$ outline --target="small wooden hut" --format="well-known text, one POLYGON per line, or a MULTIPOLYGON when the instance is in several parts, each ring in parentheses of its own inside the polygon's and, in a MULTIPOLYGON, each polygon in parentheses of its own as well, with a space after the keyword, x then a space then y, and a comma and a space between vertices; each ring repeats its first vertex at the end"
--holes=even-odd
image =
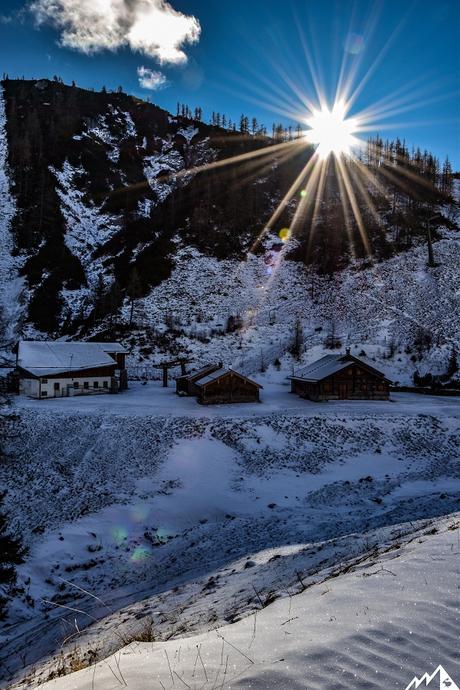
POLYGON ((241 403, 260 402, 259 392, 262 386, 256 382, 231 369, 224 368, 220 368, 194 381, 194 386, 197 392, 197 400, 201 404, 241 403))
POLYGON ((291 383, 291 392, 314 401, 335 400, 388 400, 390 383, 383 373, 358 358, 351 355, 348 349, 345 354, 333 355, 327 355, 314 362, 290 377, 291 383))
POLYGON ((216 371, 222 368, 222 363, 209 364, 194 372, 181 375, 176 380, 176 394, 183 396, 188 396, 197 395, 198 391, 195 385, 196 381, 207 375, 216 371))

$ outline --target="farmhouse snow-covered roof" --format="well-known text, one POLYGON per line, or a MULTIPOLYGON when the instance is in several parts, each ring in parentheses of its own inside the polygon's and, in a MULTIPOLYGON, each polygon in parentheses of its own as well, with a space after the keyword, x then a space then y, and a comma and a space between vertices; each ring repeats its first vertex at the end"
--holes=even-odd
POLYGON ((74 371, 79 371, 99 367, 116 366, 115 360, 106 352, 124 352, 123 348, 119 344, 109 343, 79 342, 45 341, 21 341, 18 345, 18 367, 36 376, 43 376, 74 371))
POLYGON ((233 370, 233 369, 224 368, 220 368, 210 373, 195 381, 196 386, 201 386, 206 385, 209 383, 227 375, 227 374, 232 373, 239 377, 244 379, 261 388, 263 387, 256 382, 233 370))
POLYGON ((310 382, 315 382, 320 381, 346 368, 352 364, 357 364, 383 378, 383 373, 379 371, 365 362, 348 354, 340 354, 336 355, 326 355, 316 361, 297 371, 296 374, 289 378, 298 379, 310 382))

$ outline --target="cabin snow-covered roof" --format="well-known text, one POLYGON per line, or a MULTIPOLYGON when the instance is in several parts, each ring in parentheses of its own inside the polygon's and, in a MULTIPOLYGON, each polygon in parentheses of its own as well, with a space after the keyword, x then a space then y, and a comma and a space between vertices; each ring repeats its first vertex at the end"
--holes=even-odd
POLYGON ((119 344, 109 343, 79 342, 45 341, 21 341, 18 345, 18 367, 36 376, 55 375, 61 373, 73 372, 100 367, 116 366, 116 361, 105 351, 108 345, 108 352, 125 352, 119 344), (121 349, 116 350, 112 348, 116 345, 121 349))
POLYGON ((109 353, 122 353, 122 354, 127 352, 123 345, 117 342, 92 342, 88 344, 95 344, 99 346, 104 352, 109 353))
POLYGON ((218 370, 222 370, 222 364, 208 364, 195 371, 184 374, 176 378, 176 380, 189 380, 194 381, 201 378, 212 371, 218 370))
POLYGON ((292 379, 299 379, 310 382, 317 382, 323 380, 328 377, 345 369, 351 365, 359 365, 366 369, 371 371, 379 376, 384 376, 381 372, 364 362, 348 354, 341 354, 333 355, 326 355, 314 362, 298 370, 295 375, 288 377, 292 379))
POLYGON ((262 389, 262 386, 256 382, 250 379, 236 371, 232 369, 226 368, 220 368, 212 372, 195 381, 196 386, 201 386, 206 385, 211 382, 217 380, 222 377, 228 375, 226 374, 232 373, 239 377, 244 379, 257 386, 262 389))

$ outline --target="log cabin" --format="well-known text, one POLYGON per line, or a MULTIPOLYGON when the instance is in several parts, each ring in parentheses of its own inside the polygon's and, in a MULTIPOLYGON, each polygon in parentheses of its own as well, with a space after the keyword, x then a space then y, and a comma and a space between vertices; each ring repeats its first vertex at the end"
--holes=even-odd
POLYGON ((200 404, 245 403, 250 402, 260 402, 259 390, 263 387, 256 382, 231 369, 220 367, 218 369, 201 377, 193 383, 197 392, 197 399, 200 404))
POLYGON ((222 363, 210 364, 202 367, 196 371, 179 376, 176 380, 176 393, 181 396, 192 396, 198 394, 198 390, 195 385, 196 381, 205 376, 216 371, 217 370, 222 368, 222 363))
POLYGON ((19 392, 33 398, 43 399, 100 393, 114 393, 127 388, 127 372, 125 366, 126 350, 118 343, 42 341, 20 341, 13 350, 16 355, 16 371, 19 378, 19 392))
POLYGON ((390 382, 383 373, 360 359, 351 355, 348 348, 345 354, 327 355, 300 370, 294 375, 290 377, 291 383, 291 392, 313 401, 336 400, 389 400, 390 382))

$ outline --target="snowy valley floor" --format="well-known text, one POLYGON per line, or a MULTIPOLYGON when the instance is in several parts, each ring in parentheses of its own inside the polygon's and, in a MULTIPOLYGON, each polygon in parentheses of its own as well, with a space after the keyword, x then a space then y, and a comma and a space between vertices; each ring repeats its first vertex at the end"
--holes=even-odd
MULTIPOLYGON (((176 657, 179 646, 196 650, 196 639, 167 643, 178 672, 190 687, 251 687, 363 688, 402 687, 428 664, 452 661, 456 645, 448 652, 448 635, 455 617, 459 577, 448 598, 442 578, 458 565, 457 532, 447 530, 460 506, 460 399, 396 394, 393 402, 312 404, 289 394, 286 386, 266 383, 262 404, 205 408, 151 383, 135 385, 124 395, 42 401, 17 399, 7 462, 0 468, 1 480, 8 489, 7 508, 30 550, 18 578, 25 591, 11 603, 9 618, 2 629, 0 659, 6 683, 37 671, 32 687, 54 673, 103 658, 150 631, 157 641, 203 633, 202 654, 209 648, 210 674, 220 672, 220 679, 190 678, 191 654, 184 651, 183 668, 176 657), (414 540, 402 551, 408 579, 384 571, 369 578, 351 573, 334 577, 326 586, 315 584, 346 570, 346 564, 394 547, 384 559, 394 556, 415 531, 429 532, 435 519, 446 536, 439 549, 454 544, 448 561, 422 551, 435 541, 416 549, 414 540), (247 616, 278 598, 282 599, 257 615, 258 622, 272 610, 278 638, 263 638, 260 624, 247 656, 258 663, 245 670, 227 648, 222 665, 216 661, 216 634, 207 631, 247 616), (379 622, 372 637, 381 675, 372 683, 365 648, 370 618, 379 622), (330 588, 340 583, 330 614, 344 621, 345 628, 327 633, 326 616, 330 588), (433 609, 423 611, 422 578, 428 579, 428 600, 439 603, 438 616, 451 621, 442 632, 433 609), (417 594, 421 613, 405 623, 415 637, 402 627, 404 597, 409 604, 417 594), (343 662, 332 663, 334 645, 347 659, 343 675, 320 676, 343 662), (359 597, 373 597, 374 613, 368 618, 359 597), (298 606, 297 619, 281 627, 289 606, 298 606), (393 613, 384 605, 398 576, 393 613), (313 659, 307 667, 300 645, 305 637, 313 659), (239 679, 224 677, 226 654, 239 679), (416 589, 410 583, 417 563, 420 571, 416 589), (430 656, 417 641, 424 637, 430 656), (292 598, 307 586, 300 599, 292 598), (349 680, 356 669, 356 684, 349 680)), ((140 651, 156 666, 145 687, 173 687, 171 678, 151 655, 164 647, 131 645, 122 656, 126 669, 140 651)), ((238 642, 254 625, 254 616, 228 629, 238 642)), ((91 676, 82 674, 85 684, 56 687, 92 687, 91 676)), ((98 669, 96 688, 109 688, 98 669)), ((135 679, 128 687, 144 687, 135 679)), ((112 674, 113 687, 121 686, 112 674)), ((176 687, 185 687, 176 677, 176 687)))

